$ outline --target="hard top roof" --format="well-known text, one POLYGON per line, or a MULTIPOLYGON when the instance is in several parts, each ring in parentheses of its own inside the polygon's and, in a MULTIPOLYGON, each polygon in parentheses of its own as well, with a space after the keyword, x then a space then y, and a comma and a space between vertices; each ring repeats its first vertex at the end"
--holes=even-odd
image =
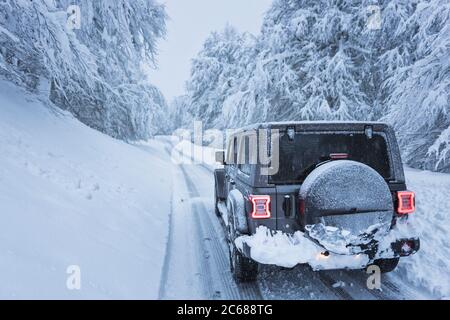
POLYGON ((286 121, 284 122, 275 122, 257 123, 240 128, 235 130, 234 134, 246 131, 264 129, 284 129, 287 127, 295 127, 297 131, 306 130, 359 130, 363 130, 367 126, 373 126, 374 130, 390 130, 390 126, 387 124, 382 122, 364 121, 286 121))

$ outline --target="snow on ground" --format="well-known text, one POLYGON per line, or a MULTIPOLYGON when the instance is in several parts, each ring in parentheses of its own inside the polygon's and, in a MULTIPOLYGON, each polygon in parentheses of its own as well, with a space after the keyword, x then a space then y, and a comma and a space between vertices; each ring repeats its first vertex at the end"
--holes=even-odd
POLYGON ((450 298, 450 248, 449 244, 450 240, 449 232, 450 228, 450 216, 449 212, 450 204, 450 174, 435 173, 407 168, 405 172, 408 188, 416 193, 416 212, 410 216, 410 224, 421 238, 421 248, 419 252, 413 256, 401 260, 400 264, 394 273, 396 277, 409 281, 417 287, 425 289, 434 295, 439 298, 450 298))
POLYGON ((100 298, 157 298, 167 239, 171 189, 171 163, 163 148, 163 144, 155 141, 146 151, 113 139, 85 126, 66 113, 44 107, 42 103, 11 84, 0 80, 0 298, 54 298, 63 299, 100 298), (72 265, 79 266, 81 271, 81 290, 67 290, 66 283, 68 277, 67 268, 72 265))

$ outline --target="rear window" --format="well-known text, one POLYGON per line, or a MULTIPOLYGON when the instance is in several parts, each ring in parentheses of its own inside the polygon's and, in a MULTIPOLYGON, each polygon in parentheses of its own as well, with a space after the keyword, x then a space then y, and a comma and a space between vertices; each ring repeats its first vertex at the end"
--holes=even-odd
POLYGON ((317 164, 329 160, 331 154, 348 154, 348 160, 358 161, 371 167, 387 180, 391 179, 391 172, 390 159, 387 144, 385 137, 382 133, 374 133, 370 140, 364 133, 333 133, 296 133, 292 139, 285 133, 281 133, 279 146, 280 150, 279 163, 279 169, 276 175, 269 176, 269 183, 301 183, 317 164))

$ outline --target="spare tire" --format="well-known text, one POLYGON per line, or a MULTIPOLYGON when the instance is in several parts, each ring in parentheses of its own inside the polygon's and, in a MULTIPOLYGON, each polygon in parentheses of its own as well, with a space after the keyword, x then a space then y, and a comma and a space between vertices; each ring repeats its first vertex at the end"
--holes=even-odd
POLYGON ((302 203, 300 222, 309 236, 329 251, 340 254, 353 254, 370 250, 378 238, 387 234, 390 228, 394 214, 393 201, 389 188, 383 177, 370 167, 358 162, 346 160, 339 160, 325 163, 319 166, 307 176, 300 190, 300 199, 302 203))

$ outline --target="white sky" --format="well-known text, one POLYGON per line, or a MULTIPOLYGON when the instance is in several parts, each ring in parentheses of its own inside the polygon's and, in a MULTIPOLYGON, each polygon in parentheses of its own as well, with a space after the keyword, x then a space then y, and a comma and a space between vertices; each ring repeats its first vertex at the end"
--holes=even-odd
POLYGON ((159 42, 158 69, 150 71, 150 81, 162 91, 169 103, 174 97, 184 93, 185 80, 189 80, 191 60, 200 50, 203 42, 211 31, 222 30, 228 22, 240 31, 247 31, 255 34, 259 33, 264 12, 269 8, 272 0, 162 0, 161 2, 166 4, 166 9, 169 16, 167 23, 168 33, 166 39, 159 42))

